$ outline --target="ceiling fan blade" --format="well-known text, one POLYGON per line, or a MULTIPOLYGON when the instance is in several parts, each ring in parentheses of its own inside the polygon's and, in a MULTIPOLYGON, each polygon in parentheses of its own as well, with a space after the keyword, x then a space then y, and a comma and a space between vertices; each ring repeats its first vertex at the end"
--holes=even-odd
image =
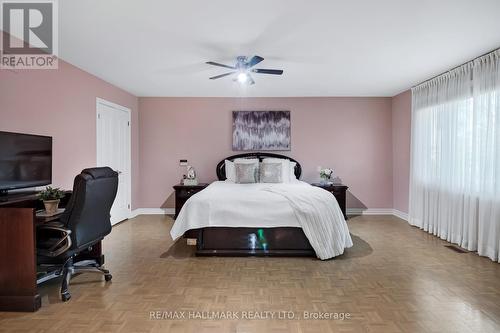
POLYGON ((228 73, 227 73, 215 76, 208 78, 212 80, 221 78, 235 73, 237 72, 230 72, 228 73))
POLYGON ((247 68, 248 68, 252 67, 256 65, 264 60, 265 59, 259 56, 255 55, 247 62, 247 68))
POLYGON ((211 65, 215 66, 227 68, 232 69, 236 69, 236 67, 226 65, 210 61, 209 61, 205 63, 211 65))
POLYGON ((266 74, 281 75, 283 74, 283 70, 267 69, 254 69, 251 71, 255 73, 266 74))

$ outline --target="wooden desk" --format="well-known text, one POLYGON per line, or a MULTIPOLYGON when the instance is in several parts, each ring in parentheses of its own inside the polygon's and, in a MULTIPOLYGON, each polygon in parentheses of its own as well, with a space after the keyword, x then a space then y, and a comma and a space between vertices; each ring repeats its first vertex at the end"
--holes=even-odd
POLYGON ((41 305, 41 300, 37 290, 36 277, 36 247, 35 208, 6 208, 0 207, 0 311, 36 311, 41 305))
MULTIPOLYGON (((36 245, 36 223, 46 223, 46 218, 36 219, 35 211, 43 206, 37 198, 36 193, 32 192, 21 195, 17 194, 10 197, 3 197, 0 203, 0 311, 37 311, 41 305, 41 300, 37 286, 36 245)), ((79 256, 74 260, 92 259, 97 260, 100 264, 104 264, 104 257, 101 250, 101 242, 91 250, 79 256)), ((68 192, 66 196, 60 203, 63 208, 72 194, 68 192)))

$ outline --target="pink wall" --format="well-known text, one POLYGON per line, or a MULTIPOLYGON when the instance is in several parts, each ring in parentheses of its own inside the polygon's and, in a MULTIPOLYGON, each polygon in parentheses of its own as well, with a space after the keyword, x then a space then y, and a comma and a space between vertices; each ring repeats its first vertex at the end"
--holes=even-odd
POLYGON ((304 181, 318 181, 317 166, 333 167, 335 172, 350 189, 348 196, 348 208, 392 208, 408 213, 410 146, 411 93, 407 91, 392 98, 337 97, 291 98, 138 98, 61 60, 58 70, 9 71, 0 69, 0 130, 49 135, 54 137, 53 183, 56 187, 71 188, 74 176, 84 167, 94 166, 96 162, 96 136, 95 105, 97 96, 132 109, 132 208, 174 207, 172 185, 178 183, 185 169, 177 164, 180 159, 187 158, 196 169, 201 180, 208 182, 216 179, 215 166, 224 157, 237 153, 231 150, 231 110, 290 110, 292 118, 292 150, 283 154, 292 156, 302 163, 304 181))
POLYGON ((392 122, 393 176, 393 208, 398 210, 404 213, 408 213, 409 191, 410 158, 411 116, 411 91, 408 90, 392 98, 392 122))
POLYGON ((197 171, 201 181, 209 182, 216 179, 215 166, 223 158, 236 153, 231 150, 232 121, 231 110, 290 110, 292 121, 292 151, 283 153, 297 159, 303 166, 303 180, 309 181, 318 180, 317 166, 333 167, 336 173, 350 188, 351 195, 348 199, 348 207, 361 208, 392 208, 393 175, 392 162, 392 127, 391 98, 352 98, 332 97, 304 98, 139 98, 140 120, 140 160, 139 164, 140 174, 139 206, 144 208, 173 207, 172 186, 178 183, 185 169, 179 166, 179 159, 187 158, 197 171))
POLYGON ((59 70, 20 70, 16 72, 4 70, 0 70, 0 130, 53 136, 53 184, 66 189, 72 188, 73 177, 84 168, 94 166, 96 162, 96 96, 132 109, 132 206, 137 208, 139 167, 138 158, 139 141, 138 124, 138 98, 63 61, 59 61, 59 70))

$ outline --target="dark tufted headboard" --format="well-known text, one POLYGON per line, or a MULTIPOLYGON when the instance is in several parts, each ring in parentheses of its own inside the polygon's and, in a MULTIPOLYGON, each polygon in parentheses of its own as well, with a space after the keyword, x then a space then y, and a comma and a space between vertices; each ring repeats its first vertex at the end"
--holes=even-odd
POLYGON ((276 158, 287 159, 291 161, 296 163, 294 172, 297 179, 300 179, 301 173, 302 172, 301 165, 297 161, 290 157, 278 154, 273 153, 259 152, 254 152, 250 153, 246 153, 234 155, 226 158, 219 162, 216 170, 217 176, 219 180, 226 180, 225 167, 225 160, 233 161, 234 159, 241 158, 258 158, 260 162, 265 158, 276 158))

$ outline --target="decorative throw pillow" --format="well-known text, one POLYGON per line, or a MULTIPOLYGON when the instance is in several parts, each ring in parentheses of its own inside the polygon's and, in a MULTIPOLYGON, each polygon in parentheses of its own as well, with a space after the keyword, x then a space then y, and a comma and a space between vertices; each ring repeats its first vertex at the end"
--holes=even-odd
POLYGON ((235 165, 236 183, 242 184, 255 183, 257 182, 258 178, 258 162, 256 163, 242 163, 236 162, 235 165))
POLYGON ((235 163, 258 163, 258 159, 252 158, 238 158, 232 161, 228 160, 225 160, 225 167, 226 181, 232 182, 236 183, 236 178, 235 163))
POLYGON ((280 163, 282 166, 282 172, 281 170, 282 178, 281 176, 283 184, 284 183, 288 183, 291 181, 290 172, 290 162, 288 159, 272 158, 264 158, 262 164, 273 163, 280 163))
POLYGON ((260 167, 260 182, 263 183, 282 183, 282 163, 277 162, 279 163, 262 163, 260 167))

